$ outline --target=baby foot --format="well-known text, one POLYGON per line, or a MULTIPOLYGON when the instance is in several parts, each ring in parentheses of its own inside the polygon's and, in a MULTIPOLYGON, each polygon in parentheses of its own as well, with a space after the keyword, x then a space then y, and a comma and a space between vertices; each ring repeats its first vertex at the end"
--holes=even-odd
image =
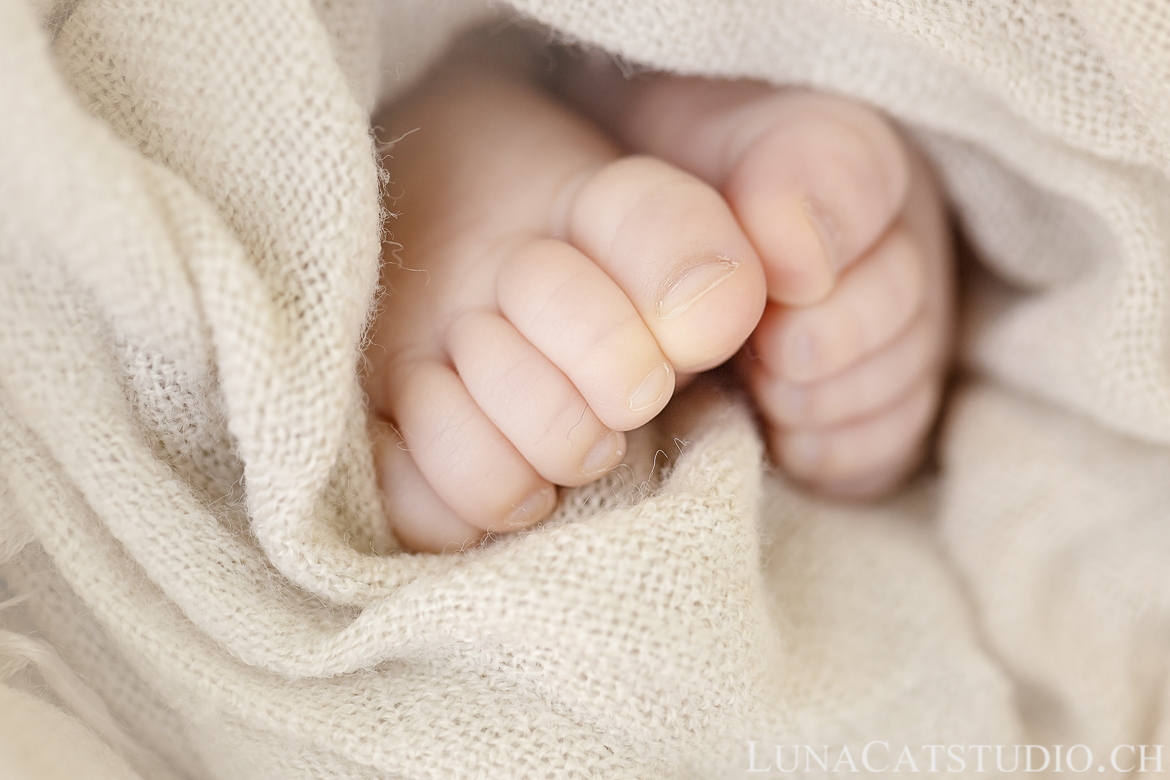
POLYGON ((738 364, 766 422, 768 443, 774 459, 791 475, 826 493, 859 497, 876 495, 896 485, 920 460, 939 405, 951 344, 953 250, 941 195, 923 158, 875 111, 844 99, 746 82, 726 82, 658 76, 627 80, 607 64, 568 71, 567 90, 634 150, 655 155, 699 176, 723 193, 764 264, 770 302, 738 364))
POLYGON ((623 432, 644 424, 665 407, 680 377, 723 363, 739 349, 758 322, 765 305, 764 273, 754 250, 720 194, 697 178, 651 157, 621 158, 615 146, 590 124, 530 86, 472 63, 450 63, 382 118, 391 137, 402 138, 391 150, 389 212, 403 212, 385 249, 383 283, 387 292, 368 347, 366 388, 373 408, 396 432, 375 444, 381 485, 395 534, 408 548, 431 551, 458 549, 488 532, 509 532, 541 520, 554 508, 557 485, 583 485, 618 465, 625 451, 623 432))

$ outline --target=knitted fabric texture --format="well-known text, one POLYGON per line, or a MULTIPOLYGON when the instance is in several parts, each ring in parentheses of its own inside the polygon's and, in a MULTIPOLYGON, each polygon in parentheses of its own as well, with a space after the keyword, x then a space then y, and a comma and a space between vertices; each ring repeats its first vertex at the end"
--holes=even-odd
POLYGON ((0 773, 16 778, 175 778, 584 778, 733 777, 774 762, 776 745, 890 745, 1084 744, 1102 758, 1115 746, 1170 741, 1165 668, 1170 592, 1170 58, 1170 5, 1153 0, 929 0, 515 0, 510 9, 480 0, 175 0, 0 0, 0 585, 21 603, 0 610, 0 773), (474 20, 525 18, 648 68, 814 87, 868 101, 901 122, 933 160, 977 261, 964 279, 963 382, 945 413, 939 471, 880 506, 839 507, 808 498, 765 469, 748 408, 718 394, 632 438, 629 468, 568 495, 544 528, 453 557, 402 554, 386 531, 374 480, 357 368, 377 285, 381 188, 369 118, 474 20))

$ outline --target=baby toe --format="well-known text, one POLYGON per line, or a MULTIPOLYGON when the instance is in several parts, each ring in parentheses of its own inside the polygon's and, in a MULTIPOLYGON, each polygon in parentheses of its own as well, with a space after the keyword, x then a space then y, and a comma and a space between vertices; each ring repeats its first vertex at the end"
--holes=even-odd
POLYGON ((533 468, 548 482, 569 486, 585 484, 617 466, 625 453, 624 435, 603 425, 568 378, 499 314, 477 310, 462 317, 449 329, 448 350, 461 379, 481 410, 533 468))
POLYGON ((941 389, 936 381, 926 381, 921 383, 902 399, 869 417, 836 428, 822 429, 774 429, 769 437, 773 454, 788 473, 819 490, 832 495, 863 497, 880 491, 862 490, 866 485, 892 486, 916 464, 922 452, 922 445, 938 405, 941 389))
POLYGON ((483 530, 464 521, 438 497, 416 465, 401 436, 390 426, 383 423, 375 433, 373 447, 377 479, 385 510, 395 537, 407 549, 418 552, 447 553, 460 551, 476 543, 484 534, 483 530))
POLYGON ((768 371, 761 360, 744 360, 748 384, 764 417, 773 423, 787 427, 820 427, 835 426, 870 415, 893 403, 925 378, 932 370, 940 374, 943 369, 944 339, 932 318, 922 312, 911 326, 884 348, 842 371, 819 381, 804 383, 789 380, 768 371))
POLYGON ((802 307, 769 306, 753 339, 754 350, 773 374, 792 382, 805 383, 824 379, 854 364, 893 341, 922 312, 927 292, 927 273, 918 247, 906 230, 896 228, 888 234, 866 258, 847 271, 829 296, 819 303, 802 307))
POLYGON ((906 148, 889 123, 873 110, 845 99, 786 90, 748 107, 738 121, 763 128, 751 141, 739 141, 742 150, 721 187, 764 263, 770 297, 785 304, 805 304, 822 299, 832 288, 834 279, 871 248, 901 211, 909 187, 910 169, 906 148))
POLYGON ((421 359, 399 366, 391 394, 393 420, 416 466, 438 498, 463 521, 486 532, 507 532, 526 527, 546 517, 556 505, 556 487, 544 480, 489 419, 468 392, 459 376, 448 365, 432 359, 421 359))
POLYGON ((592 175, 575 194, 568 215, 565 237, 599 267, 627 297, 672 366, 681 373, 697 372, 725 362, 742 345, 758 321, 765 299, 764 276, 758 257, 720 194, 696 178, 654 158, 631 157, 609 164, 592 175))
POLYGON ((592 260, 573 247, 555 240, 534 240, 515 251, 502 268, 497 284, 497 297, 502 314, 533 347, 567 377, 602 424, 616 431, 630 430, 650 420, 666 405, 674 389, 676 377, 673 367, 626 294, 592 260))

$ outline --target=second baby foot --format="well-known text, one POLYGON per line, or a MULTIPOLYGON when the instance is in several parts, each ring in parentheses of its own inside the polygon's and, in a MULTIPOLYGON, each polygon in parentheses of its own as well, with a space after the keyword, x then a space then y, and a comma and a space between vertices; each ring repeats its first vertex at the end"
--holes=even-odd
POLYGON ((624 431, 643 425, 665 407, 680 377, 723 363, 739 349, 758 322, 765 306, 765 275, 755 251, 720 194, 696 177, 651 157, 621 157, 618 149, 596 128, 532 86, 474 63, 455 61, 444 66, 380 120, 397 143, 389 150, 387 210, 402 216, 390 220, 383 275, 386 292, 368 349, 366 387, 374 411, 393 426, 375 446, 381 485, 395 534, 409 548, 436 552, 460 548, 488 532, 510 532, 542 520, 554 508, 557 485, 583 485, 616 466, 625 454, 624 431))
POLYGON ((894 486, 918 463, 938 409, 951 349, 953 251, 942 197, 922 156, 876 111, 850 100, 745 81, 731 82, 657 75, 627 79, 605 57, 566 66, 566 91, 634 150, 657 156, 699 176, 723 193, 764 264, 770 303, 739 364, 764 419, 772 456, 788 473, 822 491, 841 496, 874 496, 894 486))

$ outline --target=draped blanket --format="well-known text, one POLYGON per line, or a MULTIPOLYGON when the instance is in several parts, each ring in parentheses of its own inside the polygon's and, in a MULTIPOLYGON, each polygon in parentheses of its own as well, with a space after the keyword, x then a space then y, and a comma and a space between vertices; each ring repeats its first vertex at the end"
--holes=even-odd
POLYGON ((782 772, 807 744, 828 766, 802 759, 804 774, 882 773, 907 749, 919 774, 1006 774, 1014 745, 1082 745, 1109 778, 1135 763, 1136 747, 1169 741, 1170 550, 1170 6, 1158 0, 515 0, 507 7, 484 0, 0 0, 0 586, 13 603, 0 610, 0 776, 16 778, 582 778, 735 777, 782 772), (934 161, 966 242, 960 379, 944 414, 937 469, 879 506, 838 506, 805 496, 767 468, 747 406, 715 392, 635 436, 627 468, 566 495, 554 519, 533 531, 451 557, 403 554, 386 530, 376 490, 358 372, 363 334, 375 304, 382 217, 373 112, 418 76, 459 29, 491 21, 547 25, 558 36, 604 49, 639 67, 809 86, 866 100, 899 121, 934 161))

